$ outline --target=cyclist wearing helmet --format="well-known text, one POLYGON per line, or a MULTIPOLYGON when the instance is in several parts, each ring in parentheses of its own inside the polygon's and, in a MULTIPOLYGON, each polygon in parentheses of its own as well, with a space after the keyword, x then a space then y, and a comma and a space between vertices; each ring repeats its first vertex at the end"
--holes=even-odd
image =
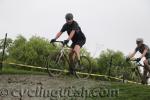
MULTIPOLYGON (((68 35, 68 37, 65 41, 64 39, 64 44, 68 44, 69 41, 72 40, 71 49, 71 51, 69 55, 71 63, 75 57, 76 54, 78 59, 80 62, 80 48, 85 44, 86 40, 86 38, 80 27, 76 21, 74 20, 73 19, 73 14, 71 13, 67 13, 65 17, 66 21, 66 23, 65 23, 60 31, 61 32, 58 32, 55 38, 51 40, 51 42, 55 42, 61 35, 63 32, 67 31, 68 35)), ((71 66, 70 69, 71 67, 70 72, 73 73, 73 70, 71 66)))
POLYGON ((145 84, 147 81, 146 77, 148 72, 150 72, 150 66, 149 68, 150 62, 150 51, 149 47, 145 44, 144 43, 143 39, 142 38, 138 38, 137 40, 136 38, 136 42, 137 46, 132 54, 128 56, 130 57, 126 58, 129 60, 130 58, 134 57, 137 51, 138 51, 142 54, 141 57, 137 58, 138 63, 140 61, 142 61, 140 60, 144 57, 147 58, 143 61, 144 65, 144 72, 142 84, 143 82, 145 84))

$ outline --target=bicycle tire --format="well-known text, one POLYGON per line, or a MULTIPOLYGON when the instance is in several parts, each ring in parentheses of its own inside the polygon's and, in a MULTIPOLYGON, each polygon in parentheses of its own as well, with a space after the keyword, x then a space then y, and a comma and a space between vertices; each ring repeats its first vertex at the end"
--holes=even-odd
POLYGON ((138 67, 134 68, 131 74, 131 76, 132 80, 137 81, 135 82, 141 83, 142 79, 142 77, 140 73, 138 68, 136 68, 138 67))
POLYGON ((49 76, 55 77, 59 77, 64 71, 65 68, 64 67, 68 66, 65 64, 68 64, 69 65, 67 61, 65 60, 64 56, 60 57, 60 54, 59 54, 54 57, 56 58, 50 58, 52 57, 48 56, 47 61, 47 65, 46 65, 49 76))

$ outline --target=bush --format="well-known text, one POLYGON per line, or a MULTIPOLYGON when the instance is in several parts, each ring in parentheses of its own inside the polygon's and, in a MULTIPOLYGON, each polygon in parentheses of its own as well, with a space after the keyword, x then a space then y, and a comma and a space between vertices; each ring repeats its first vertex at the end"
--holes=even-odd
POLYGON ((26 64, 38 66, 43 66, 44 58, 45 57, 51 52, 54 50, 54 46, 53 48, 52 45, 50 45, 49 41, 43 38, 38 37, 34 36, 29 39, 29 41, 26 40, 23 36, 19 35, 14 41, 11 46, 10 46, 8 50, 9 54, 9 60, 13 60, 12 59, 18 63, 21 63, 26 64))

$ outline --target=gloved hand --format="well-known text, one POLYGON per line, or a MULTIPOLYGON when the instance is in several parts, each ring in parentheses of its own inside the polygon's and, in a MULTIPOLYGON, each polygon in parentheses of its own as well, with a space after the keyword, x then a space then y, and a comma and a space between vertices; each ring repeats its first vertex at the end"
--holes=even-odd
POLYGON ((141 61, 141 58, 137 58, 136 60, 137 62, 141 61))
POLYGON ((52 43, 56 41, 56 39, 51 39, 50 43, 52 43))
POLYGON ((64 40, 64 45, 67 45, 69 41, 70 40, 64 40))

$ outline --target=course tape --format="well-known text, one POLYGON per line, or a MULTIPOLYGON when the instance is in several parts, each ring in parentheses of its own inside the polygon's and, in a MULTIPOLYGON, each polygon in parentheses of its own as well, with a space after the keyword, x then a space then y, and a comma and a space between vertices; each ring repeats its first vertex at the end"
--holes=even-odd
MULTIPOLYGON (((96 74, 91 74, 87 73, 77 72, 77 74, 88 75, 98 77, 105 77, 118 80, 123 81, 123 79, 119 78, 106 75, 96 74)), ((30 65, 18 64, 10 62, 1 62, 4 64, 14 65, 21 66, 25 67, 38 69, 42 69, 46 70, 47 68, 35 66, 30 65)), ((54 69, 50 68, 49 70, 56 71, 61 71, 65 73, 70 72, 67 70, 54 69)), ((128 80, 125 80, 129 83, 142 84, 140 83, 128 80)))

